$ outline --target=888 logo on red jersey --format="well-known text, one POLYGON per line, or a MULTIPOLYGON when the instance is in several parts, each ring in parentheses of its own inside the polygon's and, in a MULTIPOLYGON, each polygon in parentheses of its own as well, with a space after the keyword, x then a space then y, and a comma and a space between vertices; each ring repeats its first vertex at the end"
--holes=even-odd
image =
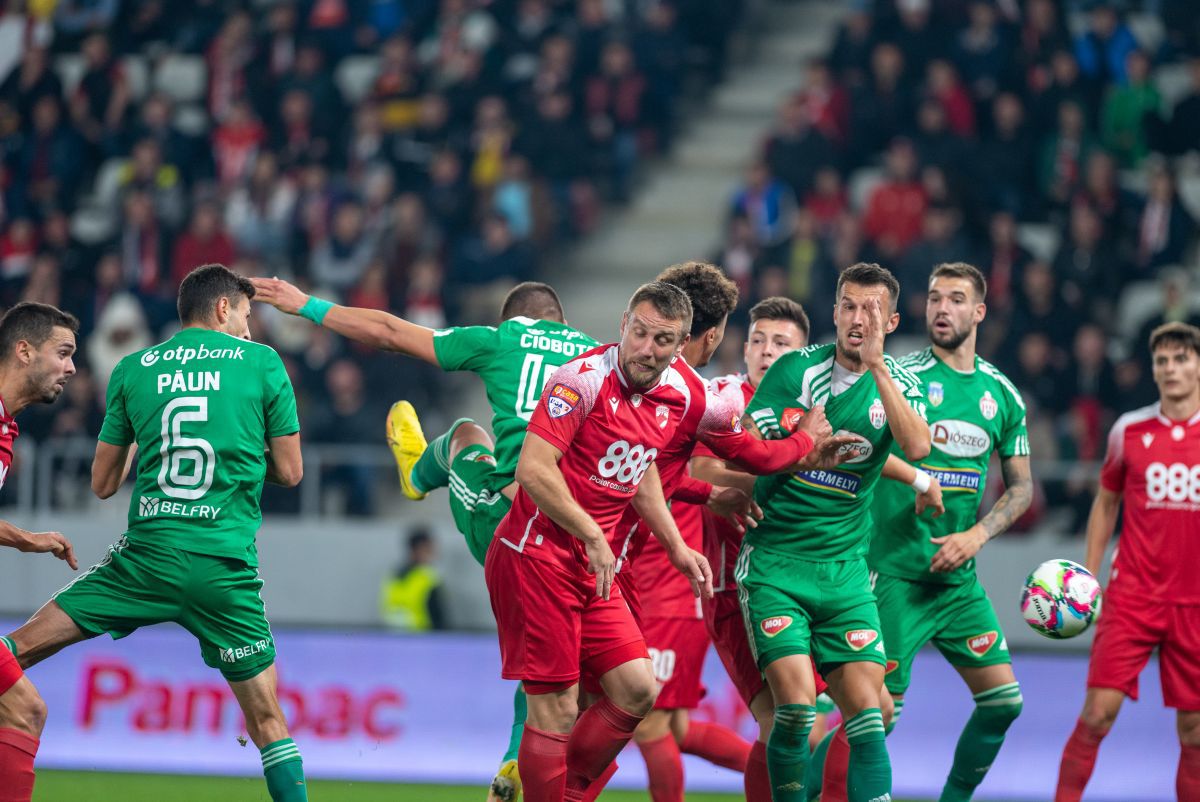
POLYGON ((1146 493, 1151 505, 1157 506, 1181 504, 1200 505, 1200 465, 1187 465, 1183 463, 1173 463, 1169 465, 1161 462, 1154 462, 1147 466, 1145 473, 1146 493))
POLYGON ((603 457, 598 460, 597 469, 600 477, 607 480, 614 480, 623 485, 637 486, 659 453, 657 448, 647 448, 641 444, 631 444, 625 440, 618 440, 611 444, 603 457))

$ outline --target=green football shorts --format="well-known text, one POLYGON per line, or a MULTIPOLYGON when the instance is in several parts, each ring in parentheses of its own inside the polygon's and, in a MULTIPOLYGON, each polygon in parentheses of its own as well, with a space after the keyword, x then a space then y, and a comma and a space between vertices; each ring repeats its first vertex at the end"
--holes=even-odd
POLYGON ((735 572, 739 584, 739 597, 755 657, 761 669, 780 657, 796 654, 809 654, 822 674, 849 662, 873 662, 883 666, 885 662, 883 640, 865 559, 825 562, 803 560, 783 553, 743 544, 735 572))
POLYGON ((488 548, 499 524, 511 507, 511 501, 501 493, 503 479, 497 476, 493 450, 483 445, 477 444, 463 449, 452 461, 450 475, 450 506, 456 526, 466 540, 470 552, 480 565, 484 564, 488 548))
POLYGON ((917 652, 930 640, 951 665, 958 667, 977 667, 1011 663, 1011 657, 995 611, 985 590, 976 577, 960 584, 925 583, 872 572, 872 577, 882 630, 887 647, 886 687, 892 694, 903 694, 910 684, 912 663, 917 652))
POLYGON ((256 569, 237 559, 192 553, 176 548, 127 541, 124 537, 111 547, 105 558, 60 591, 53 598, 84 633, 95 636, 107 631, 115 640, 127 636, 139 628, 169 621, 178 623, 198 638, 203 661, 233 682, 248 680, 274 664, 275 648, 260 593, 263 583, 256 569))

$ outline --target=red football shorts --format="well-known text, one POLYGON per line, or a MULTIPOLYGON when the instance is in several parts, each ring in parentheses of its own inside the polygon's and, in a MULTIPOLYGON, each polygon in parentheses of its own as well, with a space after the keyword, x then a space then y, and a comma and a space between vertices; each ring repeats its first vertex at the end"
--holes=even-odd
POLYGON ((0 646, 0 695, 4 694, 22 678, 23 672, 16 658, 4 646, 0 646))
POLYGON ((562 690, 578 682, 582 667, 598 677, 629 660, 648 657, 645 642, 620 591, 620 585, 615 583, 607 601, 596 596, 593 578, 582 578, 554 563, 525 555, 494 539, 485 562, 485 575, 498 628, 503 678, 525 681, 525 692, 536 694, 562 690))
MULTIPOLYGON (((703 606, 706 627, 719 657, 737 691, 747 705, 767 684, 753 656, 736 591, 717 592, 711 600, 705 600, 703 606)), ((827 690, 827 684, 814 666, 813 671, 816 692, 817 696, 827 690)))
POLYGON ((700 678, 709 641, 704 621, 697 618, 649 618, 644 621, 645 636, 656 679, 661 690, 654 705, 655 709, 694 709, 706 693, 700 678))
POLYGON ((1160 675, 1165 706, 1188 711, 1200 710, 1200 667, 1195 658, 1200 652, 1200 607, 1163 604, 1135 597, 1107 595, 1091 651, 1087 687, 1117 689, 1136 701, 1138 697, 1138 678, 1156 646, 1159 650, 1160 675))

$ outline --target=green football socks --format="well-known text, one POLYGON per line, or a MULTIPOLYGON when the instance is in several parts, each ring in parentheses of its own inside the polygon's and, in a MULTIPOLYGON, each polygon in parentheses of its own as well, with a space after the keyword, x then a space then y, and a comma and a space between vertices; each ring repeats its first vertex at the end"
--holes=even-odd
POLYGON ((474 422, 469 418, 460 418, 454 422, 446 432, 430 441, 421 456, 414 465, 410 477, 410 482, 418 491, 427 493, 435 489, 448 486, 449 482, 451 442, 454 434, 462 423, 474 422))
POLYGON ((6 636, 0 636, 0 645, 6 648, 15 657, 19 655, 15 644, 12 639, 6 636))
POLYGON ((522 686, 518 683, 514 697, 513 706, 514 710, 512 726, 508 748, 501 762, 502 764, 517 759, 525 722, 527 717, 527 700, 522 686))
POLYGON ((289 738, 269 744, 261 749, 263 768, 269 794, 273 802, 307 802, 308 799, 301 755, 294 741, 289 738))
POLYGON ((891 766, 885 743, 885 731, 880 708, 868 708, 846 721, 845 730, 850 747, 847 796, 849 802, 891 802, 891 766))
POLYGON ((995 759, 1004 741, 1006 732, 1022 711, 1023 701, 1018 682, 1014 682, 984 691, 974 696, 976 707, 964 728, 957 744, 950 773, 938 802, 968 802, 995 759))
POLYGON ((775 706, 773 726, 766 747, 768 771, 771 784, 773 802, 808 802, 805 788, 806 774, 809 757, 808 735, 815 720, 815 707, 811 705, 784 704, 775 706))

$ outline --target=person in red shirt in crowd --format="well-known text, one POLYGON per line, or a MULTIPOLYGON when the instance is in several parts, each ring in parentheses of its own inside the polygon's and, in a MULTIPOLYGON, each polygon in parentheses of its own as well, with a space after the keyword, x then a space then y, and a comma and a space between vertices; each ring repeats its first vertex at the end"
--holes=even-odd
POLYGON ((1063 751, 1055 802, 1078 802, 1092 773, 1100 743, 1109 732, 1126 697, 1138 700, 1138 677, 1154 649, 1158 649, 1164 704, 1176 709, 1181 751, 1176 782, 1177 798, 1183 802, 1200 801, 1200 669, 1194 657, 1200 650, 1200 588, 1194 580, 1195 567, 1200 561, 1200 329, 1184 323, 1169 323, 1156 328, 1149 337, 1153 376, 1161 397, 1157 403, 1122 415, 1111 430, 1097 494, 1086 527, 1086 568, 1097 577, 1122 506, 1120 547, 1114 561, 1091 654, 1083 711, 1063 751))
POLYGON ((874 189, 868 200, 864 218, 864 226, 867 236, 881 251, 890 256, 898 256, 920 237, 927 199, 921 184, 917 179, 917 158, 912 142, 903 138, 896 138, 889 147, 886 156, 887 180, 874 189))
MULTIPOLYGON (((751 748, 745 770, 745 793, 747 802, 772 802, 771 789, 766 760, 766 744, 773 722, 774 700, 751 651, 737 594, 738 587, 734 572, 742 534, 717 517, 701 509, 704 553, 714 570, 714 596, 702 604, 706 629, 733 684, 759 724, 759 736, 751 748)), ((746 373, 725 376, 712 380, 713 390, 743 411, 771 364, 785 353, 807 345, 810 328, 809 320, 801 305, 787 298, 771 297, 761 301, 750 310, 751 323, 744 351, 746 373)), ((693 453, 692 475, 722 485, 752 491, 754 477, 730 469, 717 455, 702 446, 693 453)), ((817 681, 817 691, 824 691, 824 681, 817 681)))
MULTIPOLYGON (((19 433, 14 415, 33 403, 54 403, 74 372, 76 318, 54 307, 42 304, 24 303, 13 307, 0 321, 0 487, 4 483, 12 464, 14 442, 19 433)), ((46 705, 18 664, 11 641, 0 636, 0 802, 30 802, 35 778, 33 766, 46 716, 46 705)), ((71 543, 59 532, 32 533, 0 520, 0 546, 8 546, 24 552, 48 552, 67 562, 73 570, 78 568, 71 543)))
POLYGON ((220 209, 215 201, 208 200, 199 202, 193 212, 189 227, 176 241, 173 250, 171 269, 173 285, 177 288, 182 281, 197 265, 210 264, 231 264, 235 261, 236 253, 233 240, 224 229, 220 209))

